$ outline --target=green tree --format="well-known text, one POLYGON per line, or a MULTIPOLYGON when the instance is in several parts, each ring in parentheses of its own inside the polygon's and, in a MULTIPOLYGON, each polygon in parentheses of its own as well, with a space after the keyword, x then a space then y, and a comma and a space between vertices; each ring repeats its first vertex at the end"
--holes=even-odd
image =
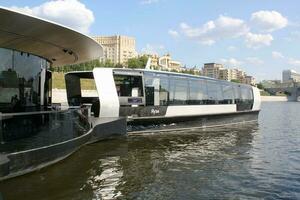
POLYGON ((132 58, 128 59, 127 64, 128 68, 145 68, 146 65, 148 60, 148 56, 144 55, 136 58, 132 58))
POLYGON ((258 83, 257 85, 257 89, 258 88, 262 90, 264 90, 264 85, 263 87, 262 83, 258 83))
POLYGON ((234 79, 232 79, 231 82, 237 83, 241 83, 240 80, 234 79))

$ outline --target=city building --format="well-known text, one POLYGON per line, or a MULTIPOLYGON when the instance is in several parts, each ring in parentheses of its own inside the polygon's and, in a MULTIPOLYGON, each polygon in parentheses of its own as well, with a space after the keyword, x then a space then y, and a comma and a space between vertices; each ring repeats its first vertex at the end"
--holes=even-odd
POLYGON ((230 69, 221 68, 219 71, 219 79, 224 80, 230 81, 234 78, 232 78, 233 71, 234 70, 230 69))
POLYGON ((254 77, 252 76, 245 76, 244 81, 243 83, 251 85, 254 85, 252 86, 256 85, 256 81, 254 77))
POLYGON ((255 81, 254 77, 246 75, 246 74, 243 70, 237 69, 232 69, 224 68, 222 64, 212 63, 205 63, 203 68, 202 70, 202 74, 203 76, 207 76, 213 78, 230 81, 234 80, 238 82, 247 84, 251 85, 255 85, 255 81))
POLYGON ((167 54, 160 57, 158 54, 143 54, 151 58, 151 62, 150 66, 154 69, 161 69, 169 71, 178 71, 178 72, 182 71, 181 64, 181 62, 173 60, 172 59, 170 55, 171 54, 167 54))
POLYGON ((224 69, 224 68, 222 64, 214 63, 205 63, 202 71, 204 76, 205 76, 218 79, 220 78, 220 70, 224 69))
POLYGON ((122 64, 126 65, 128 59, 137 57, 137 54, 135 46, 136 46, 135 38, 126 36, 115 35, 117 36, 96 36, 92 38, 100 44, 101 44, 104 50, 104 57, 103 55, 102 61, 110 60, 112 63, 117 64, 122 64))
POLYGON ((244 83, 246 81, 244 80, 246 76, 246 73, 243 71, 239 69, 233 69, 233 70, 236 75, 236 77, 233 77, 233 80, 236 80, 240 82, 240 83, 244 83))
POLYGON ((158 61, 158 65, 163 69, 170 71, 173 70, 177 71, 181 71, 181 63, 178 61, 172 60, 171 56, 169 55, 171 54, 167 54, 162 56, 161 56, 158 61))
POLYGON ((293 70, 289 70, 291 69, 287 70, 283 70, 282 75, 282 80, 283 84, 285 82, 300 82, 300 74, 293 70))

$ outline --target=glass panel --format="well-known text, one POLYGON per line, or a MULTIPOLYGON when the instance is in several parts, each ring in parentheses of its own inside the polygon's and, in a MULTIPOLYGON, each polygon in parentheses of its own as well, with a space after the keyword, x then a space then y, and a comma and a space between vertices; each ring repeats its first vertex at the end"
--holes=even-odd
POLYGON ((208 80, 207 83, 208 94, 209 98, 208 103, 211 104, 218 104, 223 103, 221 102, 225 99, 223 99, 222 86, 221 84, 215 81, 208 80))
POLYGON ((46 60, 36 56, 30 54, 6 49, 0 48, 0 112, 20 112, 36 110, 40 110, 41 104, 46 105, 50 102, 48 97, 49 93, 47 91, 49 90, 47 82, 52 76, 46 76, 46 69, 49 64, 46 60), (41 96, 41 86, 42 84, 44 93, 41 96), (42 97, 44 97, 42 101, 41 100, 42 97))
POLYGON ((157 93, 159 92, 158 88, 159 88, 158 84, 155 84, 159 82, 157 81, 155 82, 155 76, 152 74, 148 73, 144 73, 145 90, 146 98, 146 106, 151 106, 155 105, 155 93, 157 93))
POLYGON ((198 80, 194 79, 189 81, 189 90, 190 88, 189 95, 189 104, 192 105, 206 104, 206 103, 208 99, 207 88, 206 81, 204 80, 198 80))
POLYGON ((7 71, 7 70, 12 68, 13 61, 12 57, 13 51, 11 50, 0 48, 0 70, 3 71, 7 71))
POLYGON ((224 99, 223 103, 226 104, 232 104, 234 101, 234 90, 232 85, 230 84, 224 84, 223 86, 222 84, 223 94, 224 99))
POLYGON ((238 97, 240 98, 235 100, 237 105, 237 110, 240 111, 251 110, 253 105, 254 100, 253 97, 252 88, 247 86, 241 85, 238 86, 239 91, 238 91, 240 96, 238 97))
POLYGON ((169 105, 183 105, 187 104, 188 96, 188 82, 186 78, 176 77, 172 77, 171 75, 170 80, 170 96, 169 105))
POLYGON ((119 75, 114 75, 114 78, 117 90, 118 96, 130 97, 132 96, 132 92, 133 90, 137 90, 138 97, 142 97, 143 95, 143 87, 142 76, 137 76, 119 75))
POLYGON ((169 81, 168 76, 160 76, 159 79, 159 99, 160 105, 168 105, 169 95, 169 81))

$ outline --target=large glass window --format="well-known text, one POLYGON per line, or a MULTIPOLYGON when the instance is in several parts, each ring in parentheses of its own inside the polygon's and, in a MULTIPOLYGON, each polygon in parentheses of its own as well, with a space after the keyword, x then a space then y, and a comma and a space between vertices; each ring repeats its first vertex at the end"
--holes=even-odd
POLYGON ((183 105, 188 104, 188 90, 189 92, 188 84, 188 80, 184 77, 182 77, 170 76, 170 88, 169 93, 170 91, 169 105, 183 105))
POLYGON ((190 80, 189 81, 189 90, 190 88, 189 95, 189 104, 192 105, 206 104, 206 103, 208 99, 207 89, 206 80, 192 79, 190 80))
POLYGON ((142 76, 138 76, 120 75, 114 75, 114 78, 117 90, 118 96, 123 97, 130 97, 135 94, 132 93, 134 92, 136 91, 138 97, 144 96, 143 95, 143 87, 142 76))
POLYGON ((146 105, 157 105, 164 106, 168 105, 169 97, 169 77, 167 74, 153 73, 146 72, 144 73, 145 81, 145 85, 146 101, 146 105))
POLYGON ((208 97, 208 104, 220 104, 222 103, 224 99, 223 98, 222 86, 219 82, 211 80, 207 80, 208 97))
POLYGON ((168 105, 169 97, 169 81, 168 76, 160 75, 159 78, 159 99, 160 105, 168 105))
POLYGON ((36 56, 27 53, 6 49, 0 48, 0 112, 17 112, 39 110, 41 105, 47 105, 49 98, 47 97, 49 88, 46 82, 48 81, 46 73, 49 64, 46 60, 36 56))
POLYGON ((237 106, 237 110, 240 111, 251 110, 253 105, 253 94, 252 89, 250 86, 240 85, 236 85, 235 87, 234 85, 235 101, 235 102, 237 106))
POLYGON ((232 104, 234 101, 234 90, 232 84, 226 84, 226 83, 222 85, 223 95, 224 100, 223 101, 224 104, 232 104))

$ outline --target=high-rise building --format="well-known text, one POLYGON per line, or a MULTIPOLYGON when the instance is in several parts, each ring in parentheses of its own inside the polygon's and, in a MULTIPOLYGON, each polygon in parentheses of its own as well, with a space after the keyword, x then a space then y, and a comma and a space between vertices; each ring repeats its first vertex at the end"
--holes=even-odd
POLYGON ((224 80, 231 81, 233 78, 232 79, 233 71, 232 69, 220 68, 219 73, 219 79, 224 80))
POLYGON ((220 71, 223 69, 224 69, 222 64, 214 63, 205 63, 202 71, 204 76, 210 77, 213 78, 219 79, 220 75, 220 71))
POLYGON ((113 63, 116 64, 120 63, 121 64, 126 64, 128 60, 128 59, 132 58, 137 57, 137 53, 135 47, 135 38, 126 36, 115 35, 117 36, 97 36, 93 37, 95 41, 96 41, 103 46, 104 50, 104 56, 102 60, 102 61, 109 60, 113 63))
POLYGON ((282 82, 300 82, 300 74, 293 70, 283 70, 282 75, 282 82))

